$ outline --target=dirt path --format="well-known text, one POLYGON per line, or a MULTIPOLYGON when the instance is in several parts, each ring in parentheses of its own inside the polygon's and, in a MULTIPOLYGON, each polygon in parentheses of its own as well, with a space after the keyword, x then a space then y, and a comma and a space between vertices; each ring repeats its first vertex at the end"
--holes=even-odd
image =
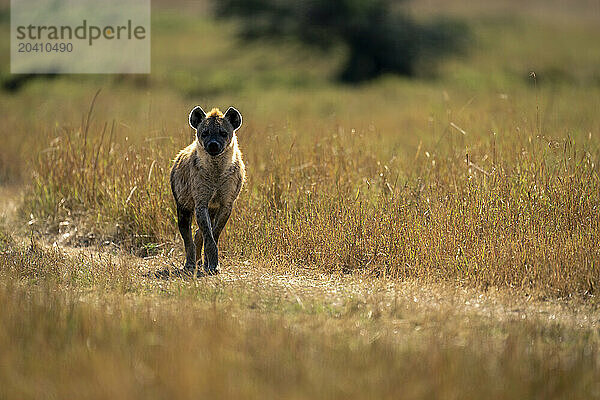
POLYGON ((18 206, 21 199, 21 189, 17 187, 8 187, 0 186, 0 221, 4 221, 4 223, 8 226, 13 223, 15 223, 18 206))

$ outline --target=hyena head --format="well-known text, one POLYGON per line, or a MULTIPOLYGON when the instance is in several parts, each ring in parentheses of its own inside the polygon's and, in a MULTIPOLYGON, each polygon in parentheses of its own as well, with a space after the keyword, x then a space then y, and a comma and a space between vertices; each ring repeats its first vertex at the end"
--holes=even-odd
POLYGON ((210 113, 206 114, 200 106, 196 106, 189 114, 189 123, 192 128, 196 130, 196 137, 198 141, 209 155, 216 156, 224 152, 231 144, 234 133, 242 125, 242 117, 238 110, 231 106, 224 115, 218 108, 213 108, 210 113))

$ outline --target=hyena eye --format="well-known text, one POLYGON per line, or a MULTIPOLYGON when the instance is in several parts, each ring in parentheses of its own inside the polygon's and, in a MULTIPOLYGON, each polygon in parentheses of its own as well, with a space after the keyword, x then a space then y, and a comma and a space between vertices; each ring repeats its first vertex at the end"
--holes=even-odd
POLYGON ((228 133, 227 131, 221 130, 220 133, 223 137, 225 137, 229 134, 228 133))
POLYGON ((202 131, 201 135, 202 137, 206 137, 208 134, 208 130, 203 130, 205 131, 202 131))

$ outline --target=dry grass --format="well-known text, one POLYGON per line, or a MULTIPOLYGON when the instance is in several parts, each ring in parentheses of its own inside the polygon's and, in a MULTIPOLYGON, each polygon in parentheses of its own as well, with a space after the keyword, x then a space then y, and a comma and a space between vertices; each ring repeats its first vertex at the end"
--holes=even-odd
MULTIPOLYGON (((600 103, 598 29, 594 24, 574 26, 572 16, 557 24, 558 16, 520 19, 469 16, 477 40, 468 56, 448 61, 434 78, 410 80, 390 76, 355 88, 328 83, 342 54, 329 57, 292 44, 283 49, 267 43, 239 49, 228 26, 177 14, 174 9, 153 13, 153 73, 148 77, 59 77, 52 81, 31 81, 18 93, 0 93, 0 182, 17 186, 0 192, 0 398, 462 398, 600 398, 599 316, 597 294, 600 281, 599 214, 600 103), (176 268, 183 262, 167 177, 172 157, 192 139, 186 120, 189 108, 200 102, 204 107, 236 105, 245 116, 239 137, 250 175, 220 244, 224 274, 200 280, 156 280, 151 273, 166 266, 176 268), (189 52, 203 38, 201 55, 189 52), (103 88, 90 113, 90 104, 98 87, 103 88)), ((0 20, 0 37, 8 37, 8 24, 0 20)))
MULTIPOLYGON (((378 275, 431 280, 457 280, 467 284, 535 288, 552 295, 593 294, 600 279, 599 225, 600 183, 595 162, 599 155, 594 139, 577 142, 571 137, 553 139, 533 125, 531 133, 517 134, 506 133, 476 135, 460 133, 471 126, 450 122, 436 147, 417 148, 416 153, 389 157, 388 139, 374 127, 356 130, 344 127, 323 131, 305 130, 301 138, 293 134, 285 137, 277 130, 263 140, 257 140, 261 133, 251 125, 240 133, 251 176, 221 246, 228 255, 260 261, 276 260, 283 265, 296 265, 328 271, 368 270, 378 275)), ((61 223, 78 226, 80 235, 112 240, 141 255, 172 248, 176 237, 173 204, 166 176, 172 156, 185 141, 147 137, 140 145, 126 139, 114 123, 100 122, 88 127, 86 116, 81 127, 53 132, 50 146, 35 159, 33 187, 26 200, 26 210, 57 234, 61 223)))
POLYGON ((595 28, 554 25, 543 21, 473 19, 477 41, 469 58, 449 61, 436 80, 407 81, 389 77, 361 87, 342 87, 324 83, 332 68, 318 55, 305 56, 306 48, 288 54, 268 44, 239 51, 228 27, 199 24, 171 13, 155 14, 154 71, 143 89, 124 79, 112 83, 98 79, 33 83, 14 99, 0 97, 8 112, 3 130, 10 139, 0 152, 0 173, 22 181, 34 174, 22 213, 40 233, 69 234, 68 242, 78 244, 111 241, 142 256, 180 249, 167 175, 171 158, 192 139, 184 117, 197 101, 206 107, 236 105, 246 116, 239 135, 250 175, 221 245, 225 255, 326 271, 366 270, 382 276, 459 282, 480 287, 497 286, 538 289, 553 297, 595 293, 600 277, 599 223, 600 185, 598 171, 600 121, 596 117, 600 96, 596 72, 600 54, 594 45, 595 28), (197 64, 186 50, 199 34, 206 39, 202 57, 228 62, 197 64), (99 83, 105 86, 91 113, 89 105, 99 83), (30 132, 24 141, 15 132, 30 132), (539 71, 535 78, 527 77, 531 69, 539 71), (198 64, 197 77, 189 72, 198 64), (32 106, 38 118, 29 118, 32 106), (298 88, 291 97, 289 87, 298 88))
POLYGON ((125 257, 73 251, 69 254, 34 243, 14 246, 0 255, 0 303, 4 305, 0 320, 0 395, 4 398, 196 398, 209 396, 223 398, 468 398, 588 398, 599 395, 598 313, 588 306, 572 304, 568 307, 518 298, 514 293, 490 293, 486 295, 425 284, 397 284, 354 278, 319 279, 275 274, 261 265, 226 267, 223 276, 193 281, 149 279, 142 273, 153 266, 125 257))

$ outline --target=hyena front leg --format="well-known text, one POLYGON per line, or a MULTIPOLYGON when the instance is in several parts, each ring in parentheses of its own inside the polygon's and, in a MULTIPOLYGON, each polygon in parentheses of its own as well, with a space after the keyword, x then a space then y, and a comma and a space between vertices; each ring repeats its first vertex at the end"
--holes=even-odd
POLYGON ((196 249, 193 241, 192 240, 192 232, 191 228, 192 216, 192 212, 184 209, 180 207, 177 207, 178 225, 179 230, 184 242, 185 249, 186 255, 186 259, 184 269, 193 271, 195 267, 196 261, 196 249))
POLYGON ((200 228, 198 228, 195 233, 194 238, 195 249, 196 255, 196 262, 200 264, 200 267, 202 267, 201 261, 202 259, 202 255, 201 255, 203 244, 203 234, 200 228))
POLYGON ((240 192, 242 185, 242 176, 234 175, 228 182, 228 184, 223 186, 217 193, 217 196, 220 200, 220 205, 217 209, 211 210, 211 218, 213 225, 213 236, 217 245, 220 236, 230 217, 234 203, 240 192))
MULTIPOLYGON (((220 235, 230 216, 232 207, 231 206, 227 207, 222 207, 211 209, 209 209, 209 214, 212 227, 212 232, 213 238, 218 248, 218 243, 220 235)), ((204 264, 205 270, 209 270, 209 262, 207 257, 207 253, 205 250, 204 257, 204 264)))
POLYGON ((217 244, 221 233, 228 221, 230 217, 233 204, 220 207, 216 213, 213 219, 213 236, 217 244))
POLYGON ((196 218, 201 231, 202 231, 204 246, 204 255, 206 261, 204 267, 206 273, 210 274, 214 274, 218 273, 218 250, 216 242, 213 235, 213 231, 210 217, 208 207, 196 207, 196 218))

